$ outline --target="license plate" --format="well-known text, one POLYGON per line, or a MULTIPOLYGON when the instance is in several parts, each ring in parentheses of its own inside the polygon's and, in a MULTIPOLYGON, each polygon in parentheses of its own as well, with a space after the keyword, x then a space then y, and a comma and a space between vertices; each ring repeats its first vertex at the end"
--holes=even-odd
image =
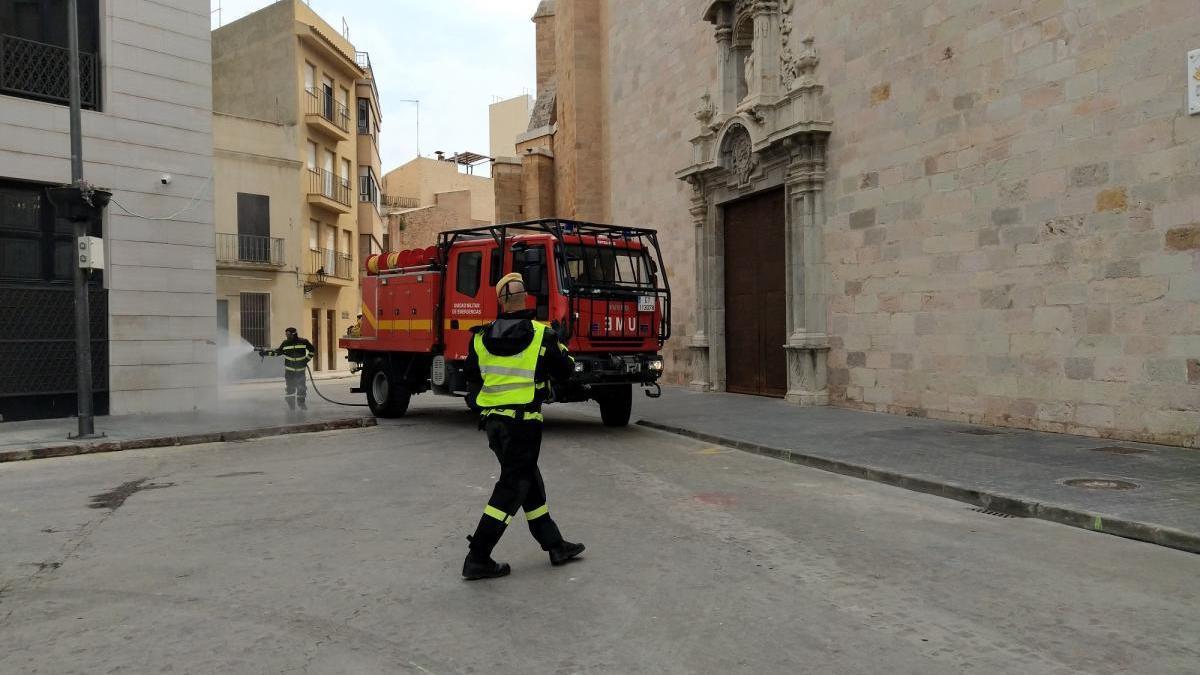
POLYGON ((652 296, 640 296, 638 299, 638 312, 653 312, 655 309, 655 298, 652 296))
POLYGON ((627 368, 627 372, 634 374, 639 373, 641 369, 641 364, 638 362, 629 362, 626 364, 627 368))

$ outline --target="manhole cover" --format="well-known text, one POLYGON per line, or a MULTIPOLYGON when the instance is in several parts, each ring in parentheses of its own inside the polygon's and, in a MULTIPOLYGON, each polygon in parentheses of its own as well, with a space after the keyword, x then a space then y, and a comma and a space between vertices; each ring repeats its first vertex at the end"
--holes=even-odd
POLYGON ((1077 478, 1062 481, 1064 485, 1086 489, 1103 490, 1129 490, 1136 489, 1140 486, 1135 483, 1128 481, 1112 479, 1088 478, 1077 478))
POLYGON ((1098 452, 1102 452, 1120 455, 1127 455, 1146 454, 1152 452, 1147 449, 1118 446, 1107 446, 1109 447, 1092 448, 1091 451, 1098 452))

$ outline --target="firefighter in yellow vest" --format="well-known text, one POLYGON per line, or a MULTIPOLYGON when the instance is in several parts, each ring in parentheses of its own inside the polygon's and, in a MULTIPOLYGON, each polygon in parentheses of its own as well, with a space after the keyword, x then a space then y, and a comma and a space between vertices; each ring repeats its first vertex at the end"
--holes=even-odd
POLYGON ((538 466, 543 418, 540 407, 549 394, 549 380, 564 381, 573 374, 574 360, 551 328, 534 321, 535 311, 525 309, 527 296, 521 274, 513 273, 502 278, 496 287, 500 310, 499 319, 475 332, 465 370, 473 404, 481 410, 481 428, 486 430, 489 444, 500 463, 501 473, 474 534, 468 538, 471 545, 461 574, 468 580, 501 577, 510 573, 510 565, 492 560, 492 550, 518 512, 523 510, 531 532, 555 566, 563 565, 584 552, 584 545, 565 541, 548 511, 546 492, 538 466))
POLYGON ((285 400, 290 410, 295 410, 297 404, 301 410, 306 410, 306 372, 308 364, 316 354, 315 347, 306 339, 298 337, 296 328, 290 327, 285 330, 285 339, 277 349, 260 351, 263 356, 284 356, 285 376, 285 400))

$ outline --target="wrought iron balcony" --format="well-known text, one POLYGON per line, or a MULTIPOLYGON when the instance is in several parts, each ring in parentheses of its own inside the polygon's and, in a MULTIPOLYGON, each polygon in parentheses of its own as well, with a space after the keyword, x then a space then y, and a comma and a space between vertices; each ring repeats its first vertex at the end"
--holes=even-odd
POLYGON ((351 190, 349 180, 322 169, 309 169, 309 196, 323 198, 344 206, 347 213, 351 204, 351 190))
MULTIPOLYGON (((42 100, 55 103, 68 104, 70 92, 69 63, 69 50, 55 45, 24 39, 9 35, 0 34, 0 93, 42 100)), ((99 104, 98 61, 94 53, 80 52, 80 86, 81 104, 84 109, 96 110, 99 104)))
POLYGON ((233 234, 217 233, 216 238, 216 258, 218 263, 227 264, 259 265, 279 267, 284 266, 284 240, 280 238, 233 234))
POLYGON ((346 280, 352 279, 353 256, 348 253, 325 249, 310 250, 310 259, 308 273, 320 277, 333 277, 346 280))
POLYGON ((306 89, 307 97, 306 114, 319 117, 331 123, 345 135, 349 135, 351 116, 347 106, 336 100, 331 93, 312 89, 306 89))

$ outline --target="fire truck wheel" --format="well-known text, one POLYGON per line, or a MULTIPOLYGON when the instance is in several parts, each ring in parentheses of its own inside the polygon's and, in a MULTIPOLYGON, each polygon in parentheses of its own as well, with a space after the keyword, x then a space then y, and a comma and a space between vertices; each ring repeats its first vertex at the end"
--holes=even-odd
POLYGON ((386 363, 378 361, 372 365, 367 382, 367 395, 369 407, 374 415, 381 418, 396 418, 401 417, 406 413, 410 400, 410 394, 406 388, 389 370, 386 363))
POLYGON ((604 425, 610 427, 622 427, 627 426, 630 419, 632 406, 632 385, 627 384, 603 388, 603 394, 599 395, 596 399, 600 406, 602 420, 604 425))

